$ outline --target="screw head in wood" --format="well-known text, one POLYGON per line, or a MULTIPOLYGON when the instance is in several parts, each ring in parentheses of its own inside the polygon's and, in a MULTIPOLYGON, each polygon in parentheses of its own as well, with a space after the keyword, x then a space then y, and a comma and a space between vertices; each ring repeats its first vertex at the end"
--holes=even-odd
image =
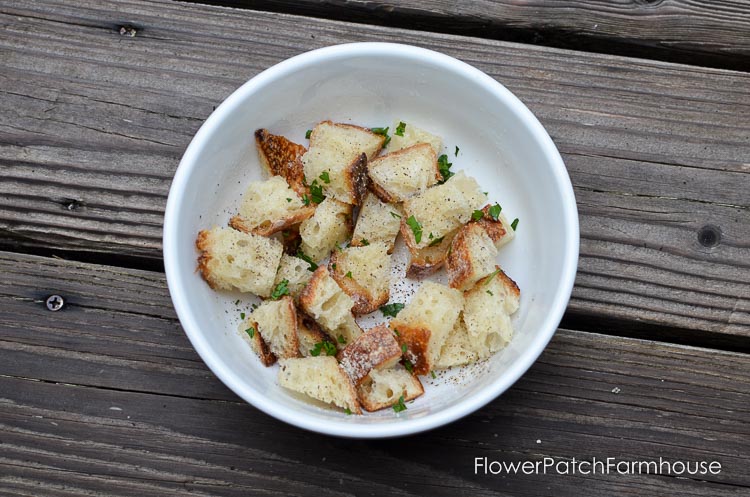
POLYGON ((57 295, 50 295, 46 300, 46 305, 49 311, 55 312, 61 310, 64 305, 64 300, 61 296, 57 295))

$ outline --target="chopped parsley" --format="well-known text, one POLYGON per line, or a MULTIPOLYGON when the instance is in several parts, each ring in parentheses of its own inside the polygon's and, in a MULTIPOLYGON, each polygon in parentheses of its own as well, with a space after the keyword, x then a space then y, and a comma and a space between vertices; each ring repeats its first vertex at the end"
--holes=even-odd
POLYGON ((390 213, 393 218, 401 219, 402 217, 402 216, 392 211, 390 213))
POLYGON ((489 284, 495 276, 497 276, 501 271, 500 269, 496 269, 495 271, 488 276, 487 276, 485 284, 489 284))
POLYGON ((282 296, 290 294, 288 286, 289 282, 287 279, 285 279, 278 283, 272 292, 270 298, 273 300, 279 300, 282 296))
POLYGON ((393 330, 393 331, 396 336, 400 336, 400 334, 398 330, 396 329, 393 330))
POLYGON ((403 363, 405 368, 409 373, 413 373, 413 364, 407 359, 405 359, 403 363))
POLYGON ((405 304, 399 303, 394 303, 390 304, 384 305, 379 308, 383 315, 391 317, 396 317, 399 312, 405 307, 405 304))
POLYGON ((490 207, 488 211, 489 216, 494 220, 497 221, 502 210, 502 208, 500 205, 496 203, 496 204, 490 207))
POLYGON ((484 215, 483 211, 479 210, 474 210, 474 211, 471 216, 472 221, 478 221, 482 219, 484 215))
POLYGON ((325 198, 323 192, 322 185, 319 185, 315 179, 310 186, 310 200, 316 204, 320 204, 325 198))
POLYGON ((488 290, 485 292, 491 296, 494 296, 493 292, 491 290, 488 290))
POLYGON ((308 256, 301 251, 303 250, 298 250, 296 256, 309 264, 308 271, 313 272, 318 268, 318 265, 308 256))
POLYGON ((336 270, 337 266, 337 264, 336 263, 332 263, 332 265, 331 266, 333 270, 336 270))
POLYGON ((255 333, 256 331, 254 326, 250 326, 252 327, 246 329, 245 332, 251 337, 249 338, 254 338, 255 333))
POLYGON ((447 154, 442 154, 438 159, 438 164, 440 173, 442 176, 442 180, 438 182, 441 184, 446 182, 450 177, 455 174, 449 170, 452 165, 453 164, 448 162, 447 154))
POLYGON ((434 238, 428 245, 428 247, 430 247, 438 245, 444 240, 444 236, 438 238, 434 238))
POLYGON ((389 143, 391 141, 391 137, 388 135, 389 127, 381 128, 383 127, 377 127, 369 129, 371 132, 385 137, 385 140, 382 147, 386 147, 389 143))
POLYGON ((305 206, 309 206, 311 201, 310 200, 307 194, 303 194, 302 199, 302 201, 305 206))
POLYGON ((405 396, 401 395, 397 403, 393 406, 393 410, 397 413, 401 412, 407 409, 407 408, 404 402, 404 397, 405 396))
POLYGON ((329 184, 330 184, 330 176, 328 171, 325 171, 321 173, 319 177, 324 183, 329 184))
POLYGON ((430 374, 433 379, 436 379, 437 377, 437 376, 434 371, 433 372, 431 369, 430 374))
POLYGON ((407 346, 406 344, 402 344, 401 347, 402 352, 404 355, 407 351, 407 346))
POLYGON ((422 225, 416 219, 412 214, 406 222, 411 229, 413 233, 416 243, 419 244, 422 238, 422 225))
POLYGON ((368 240, 363 238, 362 240, 361 238, 361 245, 364 246, 369 246, 370 244, 368 240))
POLYGON ((343 252, 343 250, 339 243, 337 242, 335 245, 336 250, 339 252, 343 252))
POLYGON ((337 338, 338 342, 345 345, 347 343, 345 337, 344 339, 343 335, 339 334, 337 338))
POLYGON ((351 271, 348 271, 345 275, 346 278, 353 279, 353 277, 351 271))
POLYGON ((305 137, 306 139, 310 139, 312 131, 312 129, 308 129, 306 132, 305 137))
POLYGON ((517 217, 511 224, 511 228, 515 231, 516 231, 518 224, 519 220, 517 217))
POLYGON ((287 203, 288 202, 291 202, 292 200, 292 198, 286 198, 287 203))
POLYGON ((455 150, 454 155, 457 156, 459 152, 459 147, 457 146, 455 146, 455 150))
POLYGON ((241 312, 240 315, 241 320, 244 320, 246 315, 244 312, 241 312))
POLYGON ((352 415, 352 410, 351 412, 350 408, 346 408, 344 411, 346 415, 352 415))
POLYGON ((325 355, 330 356, 335 356, 337 351, 335 344, 325 340, 315 344, 313 348, 310 351, 311 356, 317 357, 321 355, 321 352, 325 352, 325 355))
POLYGON ((404 132, 406 128, 406 123, 402 122, 399 122, 399 124, 396 129, 394 134, 400 136, 404 137, 404 132))

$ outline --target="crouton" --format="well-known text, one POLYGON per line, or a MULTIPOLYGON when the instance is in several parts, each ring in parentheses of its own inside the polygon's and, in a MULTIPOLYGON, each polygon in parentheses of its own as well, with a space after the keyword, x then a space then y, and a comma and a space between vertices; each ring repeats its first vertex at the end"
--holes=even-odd
POLYGON ((309 184, 316 180, 322 187, 325 193, 342 202, 355 205, 359 205, 366 190, 368 181, 366 167, 368 160, 373 159, 382 148, 385 138, 372 132, 368 129, 352 125, 335 123, 324 121, 315 126, 311 132, 309 149, 302 157, 305 175, 309 184))
POLYGON ((424 389, 419 379, 407 371, 403 366, 398 365, 388 369, 373 369, 370 373, 357 387, 357 392, 360 403, 368 412, 372 412, 390 407, 398 403, 401 396, 406 401, 410 401, 424 394, 424 389))
POLYGON ((276 272, 279 265, 283 249, 281 243, 273 239, 245 233, 229 228, 216 227, 210 230, 203 230, 199 232, 195 245, 200 252, 198 260, 198 269, 211 288, 219 290, 237 290, 241 292, 250 292, 262 297, 268 297, 273 289, 276 272))
POLYGON ((301 292, 299 298, 301 308, 318 322, 325 332, 337 342, 340 335, 346 343, 351 343, 361 334, 361 330, 357 324, 351 311, 354 301, 344 292, 330 275, 325 266, 320 266, 316 270, 307 286, 301 292))
POLYGON ((308 188, 304 184, 304 173, 301 158, 307 150, 304 146, 294 143, 282 136, 272 134, 265 129, 257 129, 255 133, 256 146, 261 164, 270 176, 282 176, 295 192, 300 196, 308 192, 308 188))
POLYGON ((329 270, 331 275, 345 293, 353 299, 354 305, 352 312, 356 315, 366 314, 374 311, 387 302, 389 298, 391 267, 391 261, 387 253, 388 247, 385 242, 373 242, 368 245, 357 247, 350 247, 334 251, 329 262, 329 270))
POLYGON ((238 215, 232 217, 229 224, 237 230, 267 236, 297 224, 311 217, 315 211, 315 206, 305 206, 302 200, 281 176, 274 176, 264 181, 252 181, 243 196, 238 215))
POLYGON ((395 339, 392 331, 385 325, 381 324, 360 335, 357 339, 350 343, 339 353, 337 357, 343 370, 348 374, 354 384, 358 385, 373 369, 384 369, 394 366, 401 357, 401 348, 395 339))
POLYGON ((402 214, 400 207, 396 205, 390 205, 381 201, 378 197, 369 191, 365 196, 358 215, 351 242, 351 246, 361 246, 367 243, 384 242, 388 244, 388 254, 392 253, 400 226, 400 221, 402 214))
POLYGON ((312 271, 310 271, 310 264, 298 257, 283 254, 277 271, 274 284, 277 285, 286 279, 289 293, 295 300, 298 299, 299 294, 312 277, 312 271))
POLYGON ((486 199, 475 180, 460 171, 443 184, 429 188, 422 193, 405 201, 403 205, 404 214, 400 229, 401 233, 411 252, 427 247, 437 238, 443 237, 456 230, 469 221, 474 210, 479 209, 486 199))
POLYGON ((478 341, 469 335, 463 322, 462 317, 459 317, 453 329, 450 333, 444 344, 434 368, 437 369, 445 369, 456 366, 460 366, 472 363, 479 360, 482 347, 477 347, 478 341))
POLYGON ((425 143, 420 143, 377 158, 368 163, 368 174, 370 178, 372 190, 385 202, 401 202, 424 191, 429 187, 437 183, 442 177, 438 167, 436 154, 430 145, 425 143))
POLYGON ((503 272, 497 265, 496 271, 479 281, 468 291, 464 293, 465 301, 463 311, 463 319, 468 334, 481 358, 485 357, 505 347, 511 339, 513 334, 513 328, 510 316, 518 309, 520 301, 520 291, 516 283, 503 272))
POLYGON ((442 267, 447 259, 456 230, 440 238, 433 238, 427 247, 420 249, 410 249, 410 254, 409 265, 407 269, 407 276, 412 277, 422 277, 433 273, 442 267))
POLYGON ((469 223, 460 229, 452 242, 447 261, 447 271, 451 287, 463 291, 469 289, 480 279, 490 274, 495 270, 497 251, 493 241, 482 226, 477 223, 469 223))
POLYGON ((350 237, 353 228, 352 217, 352 206, 329 197, 319 204, 312 217, 302 222, 300 226, 301 245, 299 249, 317 263, 329 256, 331 252, 338 244, 342 244, 350 237))
POLYGON ((279 361, 280 365, 278 379, 281 386, 294 391, 305 394, 320 401, 346 409, 355 414, 362 414, 354 385, 348 376, 341 368, 335 358, 330 356, 318 356, 301 358, 285 359, 279 361))
POLYGON ((427 374, 436 363, 442 348, 456 321, 463 306, 463 295, 458 291, 441 284, 425 280, 417 290, 412 299, 398 315, 389 324, 396 334, 398 342, 407 347, 404 357, 412 362, 415 374, 427 374))
POLYGON ((317 344, 330 339, 313 319, 302 312, 298 312, 297 319, 298 325, 297 329, 298 333, 299 351, 302 357, 312 356, 311 351, 315 346, 317 344))
POLYGON ((263 302, 248 316, 247 321, 254 324, 254 328, 260 335, 272 353, 278 358, 300 357, 299 349, 297 312, 293 300, 290 296, 285 296, 278 300, 267 300, 263 302))
POLYGON ((429 144, 435 152, 436 156, 440 155, 443 147, 442 143, 442 139, 438 136, 421 129, 408 122, 404 122, 403 136, 396 134, 396 131, 402 121, 397 121, 392 128, 391 140, 388 146, 388 150, 392 152, 407 148, 417 144, 424 143, 429 144))
POLYGON ((472 221, 482 226, 494 243, 497 250, 512 240, 515 236, 515 232, 502 211, 498 213, 496 220, 490 213, 492 208, 499 208, 499 204, 495 207, 489 204, 482 209, 483 216, 480 220, 472 221))
POLYGON ((257 330, 258 325, 251 318, 247 318, 239 324, 238 329, 241 336, 250 343, 252 349, 258 356, 264 366, 268 367, 274 364, 277 359, 261 335, 257 330))

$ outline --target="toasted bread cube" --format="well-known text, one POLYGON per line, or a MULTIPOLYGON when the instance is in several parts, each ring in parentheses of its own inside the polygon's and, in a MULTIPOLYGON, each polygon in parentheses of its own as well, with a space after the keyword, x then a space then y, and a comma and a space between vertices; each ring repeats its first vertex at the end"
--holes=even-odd
POLYGON ((312 356, 311 350, 319 343, 330 339, 323 331, 319 325, 313 319, 302 312, 298 312, 297 320, 298 324, 298 338, 300 355, 304 357, 312 356))
POLYGON ((299 357, 297 312, 292 297, 285 296, 278 300, 267 300, 263 302, 248 316, 247 321, 253 324, 255 329, 260 335, 271 351, 278 358, 284 358, 299 357))
POLYGON ((456 321, 463 306, 463 296, 461 292, 438 283, 429 281, 424 281, 405 308, 389 324, 396 334, 400 344, 406 345, 407 350, 404 356, 413 363, 415 374, 427 374, 437 362, 440 352, 456 321))
POLYGON ((482 209, 483 217, 477 221, 472 221, 472 223, 476 223, 482 226, 494 243, 498 250, 512 240, 515 236, 515 232, 501 210, 496 220, 490 214, 490 210, 493 206, 489 204, 482 209))
POLYGON ((421 129, 408 122, 404 122, 406 125, 404 129, 403 136, 397 135, 396 131, 399 125, 402 121, 396 121, 392 128, 391 141, 388 146, 388 150, 392 152, 410 147, 417 144, 424 143, 429 144, 433 149, 436 155, 439 156, 443 148, 442 139, 438 136, 421 129))
POLYGON ((479 341, 468 334, 468 333, 461 317, 456 322, 454 328, 450 333, 433 368, 438 369, 445 369, 456 366, 460 366, 476 362, 485 355, 480 355, 483 347, 479 346, 479 341))
POLYGON ((270 176, 282 176, 295 192, 300 195, 308 193, 308 189, 304 184, 304 173, 301 158, 307 150, 304 146, 294 143, 282 136, 272 134, 265 129, 257 129, 255 133, 256 146, 261 164, 270 176))
POLYGON ((469 289, 480 279, 495 271, 497 251, 493 241, 482 226, 477 223, 469 223, 460 229, 452 242, 447 261, 447 270, 451 287, 463 291, 469 289))
POLYGON ((335 358, 331 356, 319 356, 279 360, 280 366, 278 379, 281 386, 294 391, 305 394, 322 402, 333 404, 344 409, 348 409, 355 414, 361 414, 361 410, 354 385, 348 376, 341 368, 335 358))
POLYGON ((248 342, 253 350, 258 356, 264 366, 268 367, 274 364, 277 359, 261 335, 257 330, 257 324, 252 319, 248 318, 239 323, 238 331, 244 340, 248 342))
POLYGON ((312 217, 302 222, 300 226, 300 232, 301 240, 300 249, 313 260, 318 262, 329 256, 331 252, 337 245, 345 242, 352 233, 352 206, 329 197, 319 204, 312 217))
POLYGON ((385 325, 381 324, 360 335, 354 342, 348 344, 338 355, 341 367, 349 376, 356 386, 374 369, 383 369, 393 367, 401 359, 401 348, 395 339, 392 331, 385 325))
POLYGON ((460 171, 443 184, 429 188, 424 192, 403 202, 404 215, 402 221, 400 230, 409 249, 412 253, 416 250, 425 248, 436 238, 443 237, 458 229, 469 221, 474 210, 478 209, 483 205, 485 198, 476 181, 460 171), (412 216, 421 226, 421 241, 417 242, 413 227, 409 225, 409 220, 412 216))
POLYGON ((388 253, 388 246, 382 242, 376 242, 365 246, 345 248, 341 250, 336 250, 332 253, 329 265, 329 270, 331 275, 345 293, 353 299, 354 305, 352 312, 356 315, 366 314, 374 311, 387 302, 389 298, 391 263, 388 253))
POLYGON ((402 212, 398 205, 390 205, 381 201, 374 193, 368 192, 365 196, 357 219, 351 243, 352 246, 361 246, 367 243, 384 242, 388 244, 388 254, 392 253, 400 227, 402 212))
POLYGON ((372 188, 379 198, 386 202, 401 202, 422 192, 442 179, 437 162, 437 156, 429 144, 421 143, 378 157, 368 163, 368 174, 372 182, 372 188))
POLYGON ((357 393, 361 404, 367 412, 372 412, 390 407, 398 403, 402 395, 406 403, 424 394, 424 389, 419 379, 407 371, 403 366, 398 365, 389 369, 373 369, 367 377, 357 386, 357 393))
POLYGON ((367 161, 374 158, 383 146, 385 138, 372 132, 368 129, 357 126, 324 121, 315 126, 311 132, 309 149, 302 157, 305 175, 309 184, 316 181, 323 187, 325 194, 348 204, 359 205, 366 190, 368 180, 366 168, 367 161))
POLYGON ((422 277, 433 273, 442 267, 446 261, 449 253, 452 241, 457 231, 454 231, 441 238, 433 238, 430 245, 421 249, 410 249, 410 256, 409 265, 407 269, 407 276, 412 277, 422 277))
POLYGON ((330 275, 325 266, 320 266, 313 274, 312 278, 306 287, 301 292, 299 298, 301 308, 317 322, 329 336, 339 343, 338 337, 342 336, 345 343, 351 343, 361 334, 361 330, 357 324, 351 311, 354 301, 344 292, 330 275))
POLYGON ((279 265, 283 249, 281 243, 273 239, 245 233, 230 228, 216 227, 210 230, 203 230, 199 232, 195 245, 200 252, 198 260, 198 269, 211 288, 219 290, 235 290, 252 293, 262 297, 268 297, 273 289, 276 272, 279 265))
POLYGON ((276 286, 286 279, 290 295, 297 300, 300 293, 310 280, 313 274, 310 270, 310 264, 298 257, 283 254, 280 261, 274 284, 276 286))
POLYGON ((264 181, 252 181, 243 196, 238 215, 232 217, 229 224, 237 230, 267 236, 300 223, 314 214, 315 207, 305 205, 295 191, 291 189, 285 179, 280 176, 274 176, 264 181))
POLYGON ((511 339, 513 334, 513 326, 510 317, 519 307, 520 299, 520 291, 515 282, 511 279, 497 266, 496 272, 478 281, 472 289, 464 293, 465 301, 463 311, 463 318, 468 334, 471 338, 481 358, 485 357, 505 347, 511 339))

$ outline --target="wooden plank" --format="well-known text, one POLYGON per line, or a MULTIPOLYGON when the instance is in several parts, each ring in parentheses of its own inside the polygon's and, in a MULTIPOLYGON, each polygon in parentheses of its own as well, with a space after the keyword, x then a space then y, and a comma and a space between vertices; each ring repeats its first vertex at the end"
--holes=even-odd
POLYGON ((176 322, 161 274, 0 252, 0 269, 8 276, 0 281, 0 489, 8 495, 82 495, 90 492, 111 495, 175 495, 191 491, 199 495, 293 494, 348 495, 540 495, 579 496, 582 484, 591 495, 745 495, 750 484, 746 469, 750 452, 750 355, 739 354, 564 330, 560 330, 538 362, 510 391, 478 412, 447 427, 405 439, 372 442, 344 440, 307 433, 278 422, 240 401, 211 375, 192 350, 176 322), (474 475, 474 457, 510 462, 551 458, 556 462, 611 457, 626 460, 719 460, 722 473, 685 479, 664 475, 543 475, 497 476, 474 475), (62 294, 70 304, 57 313, 48 312, 40 299, 53 291, 62 294))
POLYGON ((446 0, 389 1, 367 0, 191 0, 197 3, 274 11, 300 15, 444 33, 458 34, 586 51, 639 57, 745 71, 750 70, 750 5, 747 1, 723 0, 708 3, 685 0, 657 1, 620 0, 615 2, 601 2, 593 0, 529 0, 521 2, 510 0, 488 0, 465 2, 446 0))
POLYGON ((64 2, 0 2, 3 97, 0 101, 0 228, 4 246, 32 250, 40 248, 101 252, 156 260, 160 257, 162 214, 169 183, 183 148, 214 106, 246 79, 279 60, 311 48, 349 41, 388 39, 435 48, 474 64, 509 87, 539 116, 561 149, 575 186, 581 217, 582 240, 580 270, 570 310, 580 316, 637 319, 643 323, 706 332, 713 336, 750 337, 750 223, 747 116, 750 112, 750 75, 730 72, 465 38, 264 13, 160 2, 84 2, 71 6, 64 2), (127 23, 139 27, 135 37, 119 35, 119 28, 127 23), (712 245, 713 228, 721 234, 712 245))

